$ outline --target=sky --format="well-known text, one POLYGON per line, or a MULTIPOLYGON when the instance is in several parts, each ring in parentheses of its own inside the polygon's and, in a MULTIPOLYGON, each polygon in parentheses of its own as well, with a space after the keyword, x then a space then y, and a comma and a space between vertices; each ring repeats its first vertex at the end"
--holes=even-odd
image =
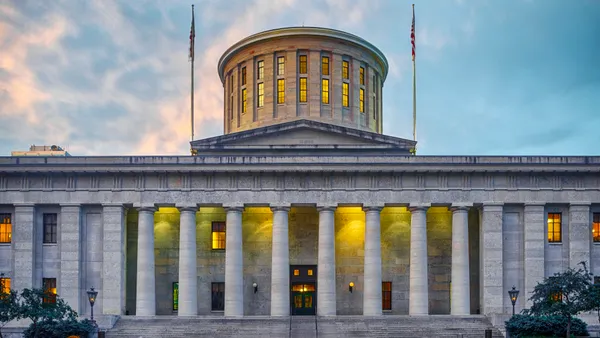
POLYGON ((268 29, 290 26, 319 26, 347 31, 370 41, 386 55, 391 68, 383 89, 384 134, 412 139, 412 66, 410 45, 411 5, 414 1, 416 14, 417 136, 419 155, 600 155, 600 0, 176 0, 172 1, 120 0, 0 0, 0 156, 10 156, 11 150, 27 150, 30 145, 62 145, 73 155, 189 155, 190 125, 190 66, 188 56, 191 4, 196 7, 195 139, 221 135, 223 131, 223 88, 217 73, 217 60, 228 47, 246 36, 268 29))

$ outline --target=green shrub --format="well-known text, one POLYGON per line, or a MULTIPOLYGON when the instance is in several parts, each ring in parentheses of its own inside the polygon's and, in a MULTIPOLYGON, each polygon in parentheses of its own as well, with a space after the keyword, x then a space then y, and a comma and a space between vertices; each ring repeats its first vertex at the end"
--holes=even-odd
MULTIPOLYGON (((536 316, 517 314, 505 322, 507 332, 513 337, 528 337, 532 336, 551 337, 565 337, 567 328, 568 320, 563 316, 558 316, 554 315, 550 316, 536 316)), ((587 329, 587 324, 578 318, 573 318, 570 333, 575 336, 589 336, 587 329)))
MULTIPOLYGON (((37 337, 52 338, 64 338, 73 335, 84 337, 88 337, 88 335, 94 331, 94 327, 91 321, 87 319, 80 321, 70 319, 62 321, 54 320, 45 320, 37 323, 37 337)), ((32 323, 23 333, 23 338, 36 338, 36 326, 32 323)))

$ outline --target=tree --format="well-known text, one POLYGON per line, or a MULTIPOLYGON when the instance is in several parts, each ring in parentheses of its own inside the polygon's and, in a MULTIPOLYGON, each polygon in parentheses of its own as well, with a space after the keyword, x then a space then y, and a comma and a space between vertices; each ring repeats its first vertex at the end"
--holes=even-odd
POLYGON ((539 282, 534 289, 530 298, 533 303, 530 309, 523 311, 527 314, 538 315, 558 315, 564 317, 567 321, 567 327, 566 336, 570 338, 570 331, 573 317, 582 312, 586 312, 592 310, 590 302, 588 298, 590 294, 590 290, 593 285, 592 281, 594 277, 588 271, 585 262, 581 262, 582 268, 575 269, 571 268, 563 272, 554 274, 554 276, 545 278, 542 282, 539 282))
POLYGON ((55 295, 50 295, 47 291, 38 288, 30 289, 25 288, 21 293, 21 297, 20 316, 23 318, 29 318, 32 322, 33 337, 38 337, 39 333, 39 322, 53 322, 76 321, 77 317, 77 313, 61 298, 55 295), (43 301, 45 300, 52 300, 50 301, 43 301))
POLYGON ((3 336, 1 331, 7 323, 13 320, 20 318, 19 301, 19 297, 17 292, 10 289, 9 285, 6 285, 6 279, 4 279, 4 274, 0 274, 0 338, 4 337, 3 336))

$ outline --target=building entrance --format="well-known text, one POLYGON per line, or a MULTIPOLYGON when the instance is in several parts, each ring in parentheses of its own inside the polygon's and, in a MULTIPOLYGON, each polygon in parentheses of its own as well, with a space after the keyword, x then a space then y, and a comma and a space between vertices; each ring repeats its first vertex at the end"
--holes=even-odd
POLYGON ((291 315, 316 315, 317 297, 316 291, 317 283, 317 265, 294 265, 290 267, 290 282, 291 288, 290 292, 291 302, 291 315))

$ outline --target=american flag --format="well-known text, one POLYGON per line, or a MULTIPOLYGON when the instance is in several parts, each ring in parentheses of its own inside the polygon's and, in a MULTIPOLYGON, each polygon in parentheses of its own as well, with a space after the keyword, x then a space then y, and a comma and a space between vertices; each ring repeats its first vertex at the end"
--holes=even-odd
POLYGON ((410 38, 411 36, 412 54, 412 59, 414 62, 415 58, 416 47, 415 42, 415 23, 414 4, 413 6, 413 15, 412 20, 411 31, 410 38))
POLYGON ((192 19, 190 33, 189 40, 190 38, 189 56, 189 60, 194 61, 194 51, 195 31, 195 26, 194 17, 193 4, 192 7, 192 19))

